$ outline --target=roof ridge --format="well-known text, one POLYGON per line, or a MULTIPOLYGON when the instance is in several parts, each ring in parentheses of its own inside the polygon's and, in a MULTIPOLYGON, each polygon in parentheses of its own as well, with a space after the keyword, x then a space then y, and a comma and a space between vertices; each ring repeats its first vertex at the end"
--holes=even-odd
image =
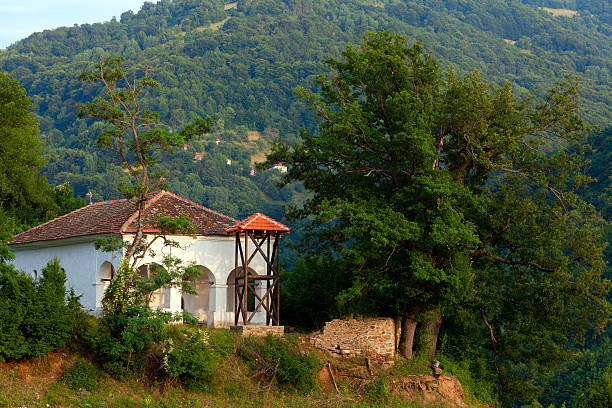
MULTIPOLYGON (((11 243, 15 244, 66 238, 104 233, 120 234, 133 232, 138 217, 137 198, 132 197, 98 202, 90 204, 67 213, 29 229, 15 236, 11 243)), ((238 221, 233 218, 167 191, 159 190, 147 193, 145 201, 139 205, 147 228, 152 218, 159 212, 162 214, 175 215, 179 212, 185 212, 191 216, 198 232, 204 235, 226 235, 226 227, 238 221)))
POLYGON ((276 227, 286 230, 287 232, 291 231, 291 228, 280 222, 262 213, 258 212, 240 221, 226 230, 231 232, 232 231, 238 229, 247 230, 251 224, 255 222, 258 218, 262 218, 276 227))
MULTIPOLYGON (((126 232, 124 231, 127 227, 139 213, 139 210, 136 210, 122 225, 120 229, 121 234, 122 233, 126 232)), ((167 191, 161 190, 151 198, 145 202, 145 208, 149 206, 151 202, 155 201, 161 197, 167 191)), ((156 192, 152 192, 150 193, 154 193, 156 192)))
MULTIPOLYGON (((244 224, 240 226, 246 229, 258 216, 263 215, 260 213, 254 213, 254 214, 248 217, 243 221, 249 221, 244 224)), ((241 221, 240 221, 239 224, 243 222, 241 221)))
POLYGON ((265 214, 261 213, 255 213, 259 216, 261 216, 265 218, 272 223, 280 227, 289 228, 289 227, 279 221, 276 220, 270 217, 265 214))
POLYGON ((224 217, 229 219, 233 221, 240 221, 228 215, 227 215, 214 210, 197 203, 193 201, 177 195, 171 192, 167 191, 165 191, 166 193, 171 195, 181 200, 197 207, 201 208, 210 212, 224 217))

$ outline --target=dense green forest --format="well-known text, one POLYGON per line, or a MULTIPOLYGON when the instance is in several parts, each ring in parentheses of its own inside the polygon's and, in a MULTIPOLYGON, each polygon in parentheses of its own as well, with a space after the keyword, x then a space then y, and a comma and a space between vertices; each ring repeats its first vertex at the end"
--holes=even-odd
MULTIPOLYGON (((180 129, 194 117, 210 115, 215 119, 212 133, 190 143, 172 154, 158 158, 169 175, 169 190, 234 217, 242 218, 258 210, 281 219, 284 204, 300 202, 308 195, 300 182, 277 188, 281 172, 255 168, 278 138, 292 146, 300 141, 299 128, 316 129, 316 117, 294 93, 297 87, 314 88, 316 75, 330 72, 323 59, 338 58, 347 45, 357 45, 368 31, 388 29, 405 36, 410 43, 418 41, 434 55, 443 70, 453 70, 461 77, 477 69, 485 80, 498 87, 508 82, 514 93, 533 107, 551 86, 568 75, 577 77, 582 87, 579 112, 588 123, 602 128, 587 138, 595 150, 586 153, 588 174, 599 181, 578 192, 610 221, 612 117, 612 8, 607 0, 461 0, 411 1, 389 0, 368 1, 334 0, 247 0, 224 4, 223 0, 162 0, 155 4, 147 2, 138 13, 127 12, 106 23, 78 25, 36 33, 0 52, 0 69, 13 75, 1 74, 10 98, 17 94, 25 110, 30 108, 16 81, 24 87, 34 106, 34 113, 45 147, 46 163, 37 156, 43 149, 36 139, 35 123, 22 116, 18 121, 29 130, 22 141, 33 154, 24 158, 25 176, 17 180, 22 184, 2 184, 0 208, 13 225, 1 226, 3 230, 16 232, 85 203, 72 198, 72 187, 81 198, 91 188, 96 201, 118 197, 117 184, 129 178, 108 153, 96 147, 95 141, 104 124, 77 117, 76 104, 91 101, 101 88, 80 82, 78 75, 105 56, 123 56, 135 72, 144 65, 163 86, 144 95, 146 106, 161 113, 161 120, 171 130, 180 129), (48 182, 37 176, 40 167, 48 182)), ((568 362, 561 372, 539 379, 540 403, 582 407, 592 394, 595 401, 612 387, 609 333, 589 336, 585 344, 570 344, 576 359, 568 362)), ((283 296, 283 315, 299 326, 310 329, 339 314, 335 297, 345 286, 333 263, 314 265, 303 260, 295 263, 283 296), (314 288, 324 277, 327 285, 314 288), (313 300, 312 291, 318 291, 321 297, 313 300)), ((441 332, 441 351, 458 356, 458 342, 448 338, 463 334, 451 324, 441 332)), ((493 377, 484 367, 470 367, 474 376, 488 381, 493 377)), ((612 259, 612 247, 605 250, 606 260, 612 259)), ((10 130, 8 144, 12 143, 16 133, 10 130)), ((606 229, 608 243, 612 234, 609 224, 606 229)), ((612 278, 609 264, 605 273, 612 278)), ((297 242, 298 233, 289 238, 297 242)), ((455 316, 457 322, 466 316, 455 316)))
POLYGON ((592 124, 605 125, 610 122, 611 82, 610 10, 606 2, 516 1, 361 1, 257 0, 225 4, 221 1, 187 0, 146 3, 138 13, 127 12, 107 23, 67 27, 36 33, 0 52, 0 68, 14 74, 32 98, 50 159, 44 173, 53 185, 69 181, 82 197, 89 187, 97 194, 95 200, 113 198, 117 194, 114 188, 123 172, 108 165, 108 158, 93 146, 99 126, 88 127, 87 121, 77 119, 74 104, 91 99, 100 89, 80 84, 78 74, 104 55, 125 57, 129 63, 151 66, 153 76, 165 86, 147 95, 148 107, 158 111, 170 128, 179 128, 195 116, 212 115, 216 121, 215 131, 229 143, 211 146, 214 136, 165 161, 169 168, 178 170, 172 175, 190 173, 189 179, 171 179, 170 186, 175 192, 235 216, 245 216, 256 207, 280 216, 280 202, 293 195, 291 191, 276 194, 273 175, 246 177, 254 147, 261 150, 277 135, 291 143, 296 138, 299 127, 313 127, 313 116, 293 94, 296 86, 314 86, 314 77, 325 70, 323 58, 336 57, 347 44, 357 44, 368 30, 390 29, 422 44, 436 55, 442 66, 463 74, 476 69, 496 85, 509 81, 518 95, 527 96, 532 92, 538 97, 557 80, 568 74, 577 75, 583 83, 582 113, 592 124), (557 17, 539 7, 559 8, 564 7, 579 11, 575 17, 557 17), (265 135, 257 146, 241 144, 247 130, 258 131, 265 135), (203 162, 192 162, 196 149, 207 153, 203 162), (224 164, 230 155, 234 163, 229 167, 224 164), (227 206, 230 195, 237 205, 227 206))

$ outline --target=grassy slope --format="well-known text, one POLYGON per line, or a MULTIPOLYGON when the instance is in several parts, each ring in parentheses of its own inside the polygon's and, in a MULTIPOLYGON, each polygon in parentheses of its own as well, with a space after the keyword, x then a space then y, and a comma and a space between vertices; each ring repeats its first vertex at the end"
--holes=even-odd
MULTIPOLYGON (((26 406, 31 407, 185 407, 219 406, 224 407, 356 407, 385 406, 408 407, 451 407, 456 405, 440 397, 440 393, 434 389, 427 391, 420 389, 419 375, 428 373, 427 362, 398 359, 395 366, 390 370, 374 367, 372 375, 367 374, 363 359, 356 358, 350 359, 337 357, 326 352, 316 351, 317 356, 324 362, 330 361, 340 392, 336 392, 325 366, 319 374, 319 388, 306 395, 280 390, 275 383, 258 381, 255 374, 235 354, 218 364, 208 392, 193 392, 187 391, 172 383, 145 384, 136 380, 120 382, 102 374, 98 388, 91 391, 69 389, 60 379, 63 371, 72 366, 79 355, 71 352, 63 351, 48 354, 44 357, 23 362, 0 364, 0 407, 26 406), (413 389, 400 389, 393 385, 406 378, 412 378, 416 381, 413 389)), ((483 406, 467 392, 465 400, 470 406, 483 406)), ((305 349, 310 348, 304 341, 305 349)))

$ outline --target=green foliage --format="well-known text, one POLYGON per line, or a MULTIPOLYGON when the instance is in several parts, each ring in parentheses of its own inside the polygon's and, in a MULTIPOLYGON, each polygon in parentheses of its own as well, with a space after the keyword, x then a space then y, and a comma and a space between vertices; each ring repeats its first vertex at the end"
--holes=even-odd
POLYGON ((166 347, 163 366, 168 377, 172 379, 178 379, 182 385, 191 390, 206 390, 209 386, 219 357, 214 351, 209 332, 204 330, 199 329, 194 331, 188 336, 182 339, 168 339, 166 347))
POLYGON ((180 320, 180 316, 173 316, 169 313, 140 306, 127 308, 122 312, 116 311, 106 314, 97 327, 93 327, 86 335, 95 358, 105 372, 118 379, 124 381, 134 378, 138 378, 153 382, 166 378, 179 383, 187 389, 204 391, 209 390, 216 373, 215 369, 219 361, 230 357, 234 350, 235 335, 227 330, 212 331, 175 324, 166 324, 180 320))
POLYGON ((496 390, 494 384, 495 378, 487 369, 488 362, 481 356, 474 356, 476 359, 466 360, 460 360, 456 361, 443 355, 437 355, 436 358, 441 362, 440 366, 445 374, 454 376, 459 380, 466 395, 465 402, 485 404, 488 406, 499 406, 499 402, 496 390))
POLYGON ((368 383, 364 388, 364 392, 367 399, 373 406, 386 406, 390 396, 390 394, 386 387, 385 383, 384 378, 380 378, 376 380, 368 383))
MULTIPOLYGON (((162 265, 152 265, 149 269, 148 275, 144 276, 137 268, 130 266, 129 258, 122 258, 117 271, 104 293, 103 304, 105 311, 110 312, 116 311, 120 312, 130 308, 142 306, 149 306, 153 293, 161 288, 180 287, 184 293, 195 293, 192 284, 203 271, 191 265, 185 266, 180 258, 165 255, 162 260, 162 265)), ((100 247, 114 248, 116 243, 108 242, 96 242, 100 247)), ((166 244, 171 245, 166 238, 166 244)), ((157 237, 163 237, 162 233, 157 237)), ((150 247, 150 242, 146 247, 150 247)), ((189 321, 191 318, 186 316, 189 321)))
MULTIPOLYGON (((73 193, 69 186, 61 186, 51 189, 46 180, 39 173, 45 162, 42 154, 43 144, 40 139, 38 124, 30 111, 34 109, 24 89, 14 77, 0 70, 0 155, 3 159, 0 165, 0 246, 9 242, 12 234, 20 232, 36 224, 79 207, 81 202, 73 198, 73 193)), ((6 259, 8 255, 0 255, 0 261, 6 259)))
POLYGON ((339 260, 331 259, 308 258, 300 260, 295 264, 282 286, 280 308, 284 321, 289 322, 293 326, 303 330, 311 330, 320 328, 326 322, 339 315, 339 310, 336 300, 337 294, 346 289, 350 284, 347 268, 339 260), (346 271, 345 275, 339 272, 346 271))
POLYGON ((75 197, 75 192, 71 185, 66 183, 54 187, 51 191, 53 199, 58 208, 57 211, 57 216, 71 212, 86 205, 86 201, 81 197, 75 197))
MULTIPOLYGON (((139 256, 144 256, 156 239, 148 240, 144 234, 146 211, 146 203, 150 193, 158 189, 164 189, 167 172, 162 171, 156 167, 163 153, 173 153, 174 148, 182 147, 194 137, 209 133, 213 118, 202 119, 198 118, 177 133, 170 132, 160 122, 160 114, 150 110, 143 105, 141 95, 149 89, 160 87, 160 83, 149 77, 149 70, 145 67, 137 79, 128 78, 128 67, 121 56, 100 61, 89 71, 83 71, 78 78, 87 83, 99 83, 103 88, 103 96, 96 97, 93 102, 77 104, 79 118, 90 117, 103 121, 106 125, 98 135, 96 141, 96 146, 114 153, 120 161, 120 166, 128 172, 131 180, 118 186, 125 198, 135 198, 136 208, 138 212, 137 227, 134 238, 126 247, 125 258, 130 259, 132 269, 136 264, 139 256)), ((166 233, 193 233, 193 227, 187 216, 173 220, 163 215, 155 218, 153 225, 160 228, 160 234, 156 238, 163 238, 166 233)), ((123 290, 128 293, 132 289, 127 280, 123 290)))
POLYGON ((347 272, 350 286, 338 295, 339 306, 377 301, 377 310, 422 321, 441 309, 455 317, 468 337, 450 336, 464 350, 471 350, 486 359, 496 374, 497 390, 507 402, 533 399, 541 390, 533 380, 560 366, 571 354, 565 346, 569 338, 581 339, 591 330, 601 330, 607 323, 611 306, 606 299, 610 283, 604 280, 602 220, 591 206, 579 199, 577 192, 592 180, 585 175, 581 139, 588 129, 577 113, 578 84, 571 77, 551 88, 543 102, 519 101, 509 84, 499 88, 485 82, 476 71, 459 78, 452 70, 444 76, 433 57, 418 44, 410 46, 404 38, 387 31, 368 34, 359 48, 348 47, 341 60, 326 60, 335 74, 319 76, 320 94, 303 89, 300 94, 320 118, 318 132, 303 134, 304 142, 291 147, 279 142, 265 165, 280 161, 290 165, 285 181, 299 180, 312 193, 306 201, 289 214, 298 219, 312 218, 312 228, 305 245, 309 256, 321 258, 321 264, 340 257, 339 277, 347 272))
POLYGON ((612 369, 610 366, 607 371, 587 389, 585 394, 581 395, 576 405, 577 408, 602 408, 612 406, 612 369))
POLYGON ((311 393, 317 386, 317 374, 322 365, 321 361, 311 352, 305 355, 300 352, 298 346, 294 341, 269 335, 265 338, 257 338, 253 337, 245 338, 237 350, 241 358, 246 361, 259 378, 268 382, 275 379, 281 387, 300 393, 311 393))
MULTIPOLYGON (((96 194, 95 200, 118 198, 115 186, 128 178, 119 166, 107 166, 117 159, 95 149, 95 139, 104 130, 100 122, 87 126, 70 107, 76 102, 89 102, 99 93, 92 85, 77 92, 74 79, 89 63, 121 55, 129 66, 148 65, 163 87, 150 88, 142 96, 146 106, 160 113, 160 121, 178 130, 194 116, 214 115, 216 136, 226 142, 225 132, 244 126, 268 134, 267 141, 275 139, 274 132, 290 144, 297 139, 297 128, 314 126, 313 117, 292 93, 297 86, 312 87, 316 75, 327 70, 321 61, 328 57, 338 58, 345 46, 357 44, 368 30, 392 29, 435 53, 443 67, 454 69, 463 76, 477 67, 488 81, 499 85, 509 81, 519 95, 535 94, 541 99, 549 87, 569 73, 583 77, 584 113, 594 123, 604 126, 610 121, 610 71, 609 12, 604 1, 567 2, 580 13, 574 18, 554 17, 536 7, 554 2, 529 1, 475 0, 433 2, 384 0, 373 2, 347 0, 244 2, 237 9, 223 10, 222 2, 210 0, 192 1, 178 0, 145 5, 138 13, 126 12, 116 21, 65 27, 30 36, 0 54, 0 66, 21 81, 32 97, 49 152, 49 160, 45 174, 53 185, 69 181, 82 197, 90 187, 96 194), (225 21, 217 30, 209 24, 225 21)), ((224 159, 241 157, 248 151, 242 142, 206 148, 207 157, 201 162, 193 163, 195 149, 162 158, 161 165, 168 172, 171 191, 240 219, 258 210, 279 218, 281 203, 266 190, 274 190, 274 183, 257 174, 254 179, 248 177, 249 161, 240 159, 238 166, 225 166, 224 159), (191 173, 198 180, 197 184, 180 176, 191 173)), ((244 134, 235 131, 235 142, 244 134)))
POLYGON ((72 293, 68 294, 64 285, 66 280, 65 274, 56 258, 49 262, 42 272, 42 276, 37 283, 24 273, 16 270, 11 266, 0 264, 0 360, 38 357, 64 346, 71 335, 74 327, 74 318, 80 308, 77 297, 72 293))
POLYGON ((110 312, 115 311, 123 311, 130 307, 136 307, 144 303, 146 294, 143 290, 137 292, 134 288, 138 287, 142 278, 136 269, 131 267, 127 258, 122 258, 114 278, 110 282, 104 293, 103 302, 104 309, 110 312))
POLYGON ((144 376, 148 373, 155 373, 159 370, 163 356, 163 351, 156 345, 162 342, 166 336, 165 324, 178 318, 169 313, 158 310, 153 310, 143 306, 128 306, 122 311, 113 311, 106 313, 99 326, 92 329, 87 335, 96 359, 107 373, 119 379, 144 376))
POLYGON ((100 375, 100 370, 87 360, 77 359, 72 367, 65 369, 62 375, 58 380, 62 382, 69 388, 76 391, 83 389, 90 391, 93 391, 97 389, 99 385, 100 375))
POLYGON ((209 332, 210 340, 212 347, 218 355, 222 358, 226 359, 233 355, 236 341, 237 341, 237 334, 231 330, 223 329, 216 330, 212 330, 209 332))
POLYGON ((575 357, 564 364, 559 372, 541 382, 545 392, 537 399, 545 405, 552 404, 558 406, 566 402, 569 407, 576 407, 591 390, 603 385, 606 377, 612 369, 612 337, 607 331, 594 341, 589 342, 588 346, 578 346, 575 357))

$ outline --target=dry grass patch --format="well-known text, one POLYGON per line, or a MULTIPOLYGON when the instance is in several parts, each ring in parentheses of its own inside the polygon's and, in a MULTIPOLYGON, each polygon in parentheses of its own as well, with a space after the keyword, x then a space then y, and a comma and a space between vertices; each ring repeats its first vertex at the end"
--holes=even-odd
POLYGON ((257 131, 247 131, 248 140, 251 141, 255 141, 260 139, 260 133, 257 131))
MULTIPOLYGON (((197 27, 192 31, 198 32, 202 32, 206 30, 218 31, 231 17, 226 17, 226 18, 218 22, 209 24, 210 25, 197 27)), ((184 37, 185 33, 183 33, 184 37)))
POLYGON ((231 17, 226 17, 226 18, 216 23, 211 23, 208 27, 208 29, 210 29, 214 31, 218 31, 230 18, 231 17))
POLYGON ((253 165, 260 162, 264 162, 266 159, 266 152, 262 152, 264 151, 256 153, 252 155, 251 156, 251 165, 253 165))

